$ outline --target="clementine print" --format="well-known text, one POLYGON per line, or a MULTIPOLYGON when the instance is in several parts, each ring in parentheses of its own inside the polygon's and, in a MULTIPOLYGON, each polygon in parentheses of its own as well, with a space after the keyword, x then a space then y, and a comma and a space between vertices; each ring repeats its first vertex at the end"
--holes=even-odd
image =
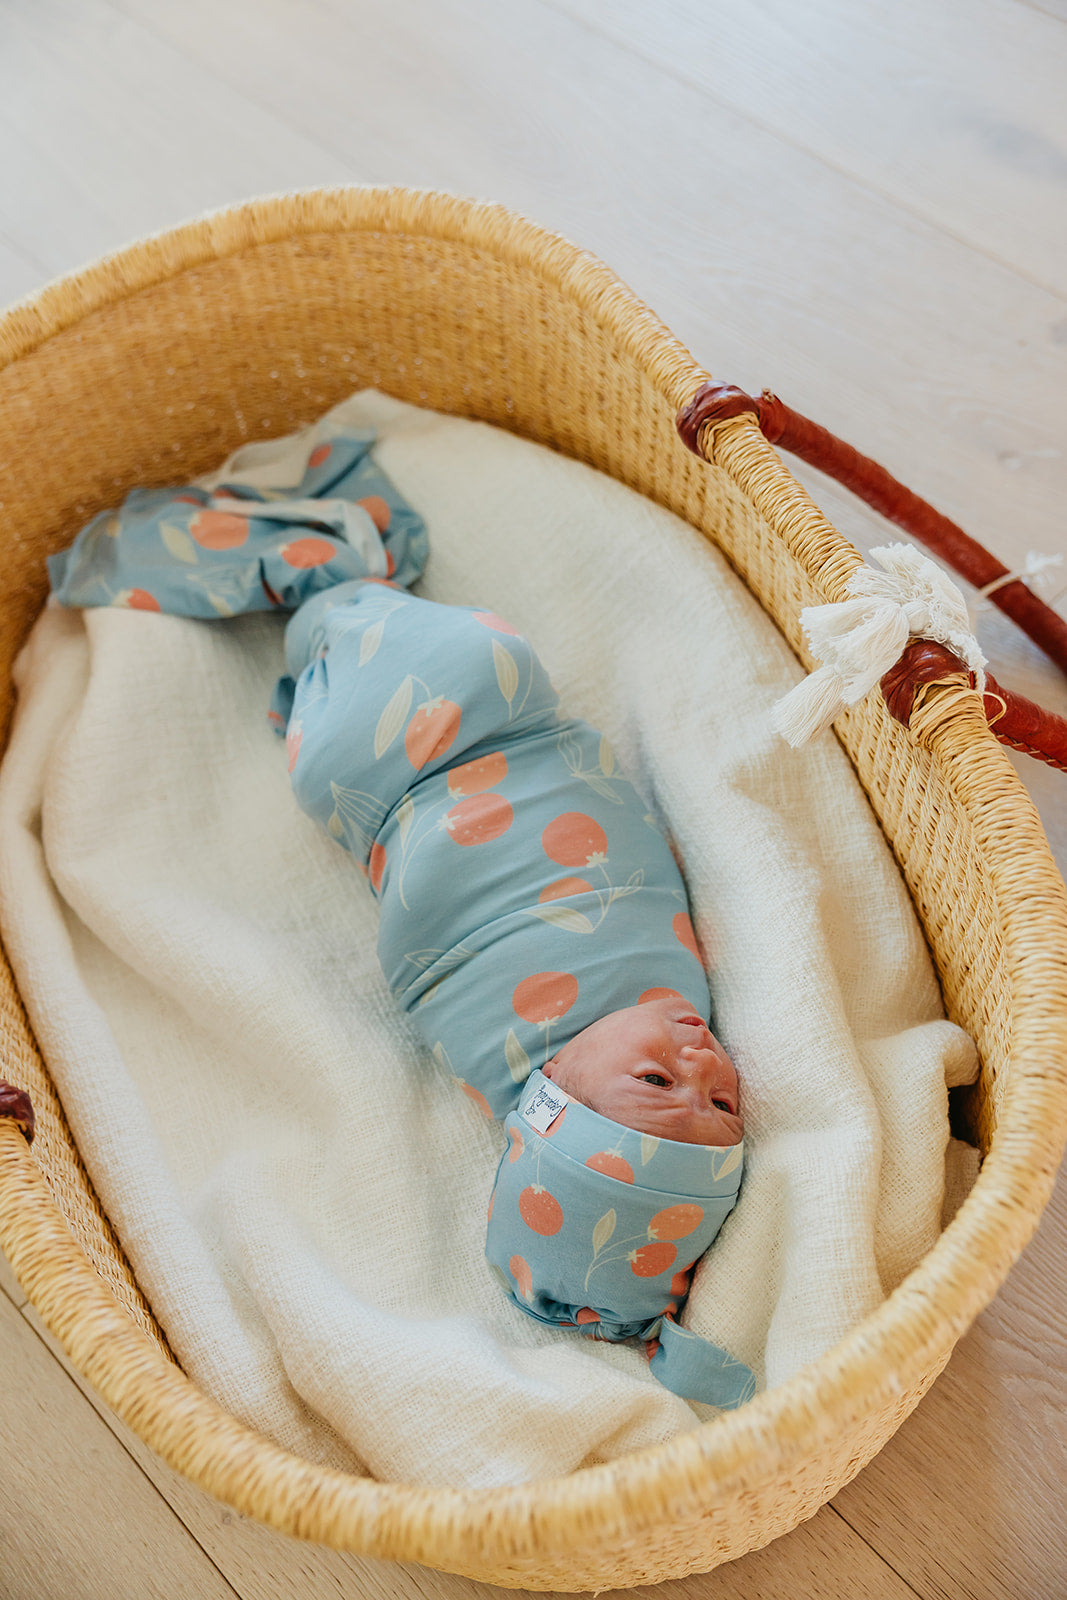
POLYGON ((650 1238, 673 1240, 678 1240, 690 1234, 702 1223, 704 1216, 703 1208, 693 1203, 679 1203, 657 1212, 650 1221, 648 1230, 650 1238))
POLYGON ((632 1184, 634 1180, 633 1169, 625 1159, 613 1152, 596 1152, 585 1160, 585 1166, 595 1171, 623 1182, 632 1184))
POLYGON ((496 839, 510 828, 513 818, 512 806, 504 797, 496 793, 475 794, 459 802, 447 812, 442 822, 452 838, 458 845, 473 846, 496 839))
POLYGON ((521 1256, 513 1255, 509 1261, 509 1269, 523 1298, 530 1302, 533 1292, 533 1285, 531 1268, 521 1256))
POLYGON ((438 759, 450 748, 458 733, 461 720, 461 708, 450 700, 436 697, 421 704, 411 718, 404 736, 405 750, 412 765, 419 770, 430 761, 438 759))
POLYGON ((672 919, 672 928, 675 936, 694 956, 700 962, 701 956, 692 922, 688 914, 684 912, 677 912, 672 919))
POLYGON ((507 759, 503 752, 494 752, 457 766, 450 770, 447 781, 449 793, 456 798, 480 793, 502 782, 508 771, 507 759))
POLYGON ((628 1257, 632 1272, 639 1277, 652 1277, 657 1276, 670 1269, 676 1258, 677 1252, 673 1244, 656 1242, 646 1244, 631 1252, 628 1257))
POLYGON ((677 1273, 671 1278, 670 1291, 672 1295, 683 1298, 688 1294, 690 1281, 690 1272, 688 1269, 677 1273))
POLYGON ((238 514, 206 510, 191 518, 189 531, 193 539, 204 548, 214 550, 223 550, 237 547, 246 542, 249 534, 249 522, 247 518, 238 514))
POLYGON ((524 1146, 521 1131, 511 1127, 508 1131, 511 1143, 508 1154, 508 1159, 512 1164, 520 1158, 524 1150, 524 1146))
POLYGON ((386 851, 379 842, 375 841, 371 848, 369 859, 369 878, 373 889, 376 894, 380 892, 383 877, 387 859, 386 851))
POLYGON ((331 454, 331 446, 328 444, 320 444, 310 453, 307 464, 309 468, 315 468, 321 465, 328 459, 331 454))
POLYGON ((474 619, 486 627, 494 631, 518 637, 518 630, 495 613, 482 611, 473 613, 474 619))
POLYGON ((577 877, 564 877, 549 884, 541 891, 538 897, 539 903, 546 903, 556 899, 588 892, 592 892, 592 885, 585 880, 577 877))
POLYGON ((294 722, 289 728, 286 735, 286 746, 288 759, 287 770, 291 773, 294 769, 297 762, 302 740, 302 726, 298 723, 294 722))
POLYGON ((556 1020, 567 1012, 575 1003, 579 990, 578 980, 572 974, 552 971, 546 971, 528 976, 518 984, 513 992, 512 1005, 517 1015, 533 1024, 542 1024, 556 1020))
POLYGON ((492 1219, 496 1196, 496 1190, 494 1189, 490 1197, 487 1213, 487 1221, 491 1221, 492 1219))
POLYGON ((336 553, 333 545, 326 540, 309 536, 296 539, 281 548, 280 553, 285 562, 293 568, 306 569, 322 565, 330 561, 336 553))
POLYGON ((122 602, 129 608, 157 612, 161 610, 160 604, 152 594, 141 588, 132 588, 122 602))
POLYGON ((488 1102, 483 1094, 471 1085, 459 1080, 459 1085, 462 1091, 473 1103, 481 1113, 489 1119, 493 1120, 493 1114, 488 1102))
POLYGON ((521 1218, 532 1231, 543 1237, 549 1237, 558 1233, 563 1223, 563 1211, 557 1199, 541 1186, 534 1184, 526 1187, 519 1196, 518 1207, 521 1218))
POLYGON ((367 511, 379 532, 383 533, 388 529, 391 518, 391 511, 386 501, 381 496, 368 496, 356 502, 367 511))
POLYGON ((557 817, 544 828, 541 839, 542 847, 549 859, 561 865, 575 867, 592 865, 607 853, 607 840, 603 830, 594 818, 579 812, 566 812, 557 817))
POLYGON ((638 998, 638 1005, 666 998, 683 998, 677 990, 663 987, 646 989, 638 998))

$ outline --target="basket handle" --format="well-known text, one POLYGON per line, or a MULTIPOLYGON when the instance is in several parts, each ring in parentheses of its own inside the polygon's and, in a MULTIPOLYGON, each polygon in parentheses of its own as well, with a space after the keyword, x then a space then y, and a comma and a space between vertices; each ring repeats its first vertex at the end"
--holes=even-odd
MULTIPOLYGON (((751 412, 765 437, 852 490, 871 507, 916 538, 975 587, 983 588, 1010 575, 1008 569, 959 527, 895 479, 885 469, 766 391, 757 399, 733 385, 710 382, 702 385, 676 418, 677 431, 691 451, 706 460, 702 444, 705 426, 751 412)), ((983 709, 995 735, 1002 742, 1067 772, 1067 720, 1000 686, 988 675, 983 709)), ((1067 674, 1067 621, 1045 604, 1019 578, 999 585, 987 598, 1011 618, 1067 674)), ((939 657, 925 655, 922 673, 916 673, 921 654, 911 646, 900 659, 912 673, 911 692, 898 681, 887 701, 893 714, 906 725, 914 696, 921 683, 968 669, 941 646, 939 657)), ((881 681, 884 689, 893 672, 881 681)))
POLYGON ((0 1080, 0 1117, 12 1119, 26 1138, 27 1142, 32 1143, 35 1127, 35 1115, 28 1092, 0 1080))

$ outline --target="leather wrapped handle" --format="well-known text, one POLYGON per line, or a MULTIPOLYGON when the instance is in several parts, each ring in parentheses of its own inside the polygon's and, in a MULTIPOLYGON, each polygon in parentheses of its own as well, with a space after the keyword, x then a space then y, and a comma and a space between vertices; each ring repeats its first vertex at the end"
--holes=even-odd
POLYGON ((35 1113, 28 1093, 6 1082, 0 1081, 0 1116, 14 1120, 30 1144, 33 1140, 35 1127, 35 1113))
MULTIPOLYGON (((701 386, 676 419, 678 432, 690 450, 703 458, 703 429, 708 425, 751 412, 765 438, 827 474, 920 542, 978 589, 1008 575, 1008 569, 958 526, 896 480, 885 469, 815 423, 785 405, 768 390, 757 399, 735 386, 710 382, 701 386)), ((988 675, 983 707, 998 740, 1067 772, 1067 720, 996 684, 988 675)), ((998 588, 987 598, 1014 621, 1067 674, 1067 622, 1017 579, 998 588)), ((893 715, 906 724, 919 684, 968 670, 952 654, 929 641, 917 641, 942 654, 938 670, 932 670, 937 658, 908 647, 897 666, 881 682, 893 715), (907 702, 906 715, 897 712, 907 702)))

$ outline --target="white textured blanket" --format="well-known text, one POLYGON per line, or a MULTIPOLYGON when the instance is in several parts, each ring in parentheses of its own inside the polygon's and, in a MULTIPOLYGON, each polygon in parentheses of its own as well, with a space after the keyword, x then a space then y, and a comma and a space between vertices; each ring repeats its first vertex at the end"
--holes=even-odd
MULTIPOLYGON (((20 659, 18 723, 0 777, 0 884, 5 942, 83 1155, 140 1280, 186 1370, 239 1416, 309 1458, 423 1484, 490 1485, 557 1473, 667 1438, 696 1424, 699 1412, 657 1385, 639 1352, 540 1327, 505 1300, 482 1258, 485 1210, 501 1138, 434 1066, 395 1007, 375 962, 376 905, 350 857, 298 810, 265 709, 282 661, 280 616, 199 622, 123 610, 68 612, 48 607, 20 659)), ((801 674, 778 634, 723 562, 682 522, 590 470, 505 434, 365 393, 343 408, 349 422, 379 427, 378 461, 429 523, 432 559, 420 592, 443 601, 482 604, 512 619, 537 645, 567 706, 601 727, 677 841, 712 977, 718 1029, 741 1069, 749 1161, 740 1203, 696 1275, 686 1320, 775 1384, 827 1349, 917 1263, 939 1233, 947 1133, 945 1084, 973 1074, 971 1042, 941 1017, 938 992, 907 894, 852 771, 832 736, 797 754, 771 734, 768 707, 801 674)), ((269 473, 269 451, 241 457, 269 473)))

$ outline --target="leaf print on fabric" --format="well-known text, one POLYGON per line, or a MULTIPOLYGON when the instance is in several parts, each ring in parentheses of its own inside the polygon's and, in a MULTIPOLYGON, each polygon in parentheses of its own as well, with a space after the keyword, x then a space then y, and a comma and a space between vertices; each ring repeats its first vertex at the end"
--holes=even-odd
POLYGON ((386 620, 382 618, 366 628, 361 638, 358 664, 361 668, 375 655, 381 643, 386 620))
POLYGON ((599 1219, 593 1230, 592 1241, 594 1256, 602 1250, 614 1234, 617 1218, 615 1209, 611 1208, 599 1219))
POLYGON ((569 907, 548 904, 526 909, 525 914, 535 917, 547 923, 577 934, 592 934, 595 930, 595 926, 585 914, 569 907))
POLYGON ((524 1083, 530 1074, 531 1068, 530 1058, 524 1050, 513 1029, 509 1027, 505 1041, 505 1058, 512 1080, 516 1083, 524 1083))
POLYGON ((396 689, 379 717, 374 739, 374 751, 375 759, 380 759, 395 739, 407 720, 413 694, 412 678, 408 674, 396 689))
POLYGON ((660 1141, 658 1137, 642 1133, 640 1141, 641 1156, 642 1166, 647 1165, 658 1149, 660 1141))
POLYGON ((375 795, 348 788, 331 781, 330 790, 335 809, 334 814, 338 816, 342 825, 339 831, 334 829, 332 817, 328 829, 336 838, 343 839, 346 827, 352 836, 354 854, 361 857, 367 854, 384 820, 387 808, 375 795))
MULTIPOLYGON (((564 728, 557 737, 557 747, 571 775, 585 783, 602 798, 613 804, 624 804, 623 797, 617 790, 617 785, 628 782, 620 775, 605 776, 603 764, 604 760, 603 748, 598 760, 598 770, 586 771, 584 764, 583 743, 570 728, 564 728)), ((613 764, 614 758, 608 746, 608 753, 613 764)))
POLYGON ((729 1149, 720 1156, 717 1151, 712 1152, 713 1179, 717 1181, 732 1174, 741 1164, 743 1157, 743 1145, 739 1143, 729 1149))
POLYGON ((502 695, 510 708, 518 689, 519 679, 518 669, 512 654, 494 638, 492 642, 493 661, 499 688, 502 695))
POLYGON ((344 831, 344 825, 341 816, 335 808, 330 817, 327 824, 327 831, 336 839, 342 839, 344 831))
POLYGON ((614 753, 607 736, 602 734, 600 739, 599 750, 599 761, 602 773, 606 777, 610 777, 614 771, 615 765, 614 753))
POLYGON ((168 552, 175 560, 188 564, 196 564, 198 560, 195 546, 187 531, 173 524, 160 521, 159 528, 161 539, 168 552))

